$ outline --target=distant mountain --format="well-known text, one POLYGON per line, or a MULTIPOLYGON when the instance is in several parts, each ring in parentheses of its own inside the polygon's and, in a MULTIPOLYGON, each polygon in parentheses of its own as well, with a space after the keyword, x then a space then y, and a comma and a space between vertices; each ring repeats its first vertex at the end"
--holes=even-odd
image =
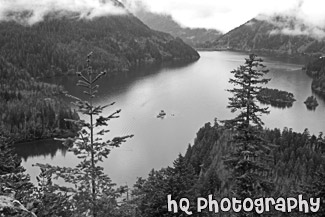
POLYGON ((173 19, 170 15, 153 13, 145 9, 141 9, 134 13, 139 19, 151 28, 160 31, 168 33, 176 37, 180 38, 186 43, 196 48, 209 47, 211 42, 215 40, 223 34, 219 31, 214 29, 194 28, 183 27, 173 19))
MULTIPOLYGON (((44 20, 33 25, 26 25, 13 21, 0 21, 0 112, 3 118, 0 118, 1 134, 12 137, 17 141, 22 141, 61 136, 69 136, 77 131, 76 127, 70 123, 63 120, 68 119, 79 119, 78 114, 70 109, 66 102, 61 99, 63 91, 59 86, 41 82, 35 78, 70 74, 84 69, 86 56, 89 52, 93 51, 91 66, 96 70, 107 70, 109 74, 116 74, 122 71, 129 70, 139 65, 173 61, 184 62, 190 62, 198 59, 199 55, 195 50, 181 40, 166 33, 156 31, 151 29, 130 13, 89 19, 81 19, 79 14, 65 11, 53 11, 44 18, 44 20)), ((32 12, 12 12, 10 16, 26 24, 26 20, 32 12)), ((115 4, 120 7, 124 5, 115 4)))
POLYGON ((0 55, 8 62, 20 69, 26 69, 33 77, 44 76, 51 76, 59 74, 64 74, 81 70, 85 63, 85 57, 90 51, 94 51, 93 62, 93 67, 99 70, 107 70, 112 73, 130 69, 140 64, 147 64, 155 62, 176 61, 193 61, 199 59, 199 54, 192 48, 186 44, 180 39, 175 38, 168 34, 152 30, 130 13, 123 15, 113 15, 104 17, 94 18, 90 20, 86 19, 80 19, 71 13, 58 17, 54 11, 53 13, 49 15, 43 21, 31 26, 27 26, 19 24, 13 21, 0 22, 0 55))
POLYGON ((213 42, 212 47, 216 49, 225 49, 245 51, 265 52, 269 53, 294 55, 307 54, 320 54, 325 53, 325 41, 316 33, 321 33, 323 29, 316 29, 305 25, 295 18, 283 16, 264 17, 266 16, 252 19, 244 24, 232 30, 213 42))

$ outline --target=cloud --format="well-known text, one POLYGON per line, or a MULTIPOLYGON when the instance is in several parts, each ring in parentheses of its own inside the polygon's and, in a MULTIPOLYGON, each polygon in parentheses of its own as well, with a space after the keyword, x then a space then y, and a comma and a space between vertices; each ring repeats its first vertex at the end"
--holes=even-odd
MULTIPOLYGON (((237 27, 260 14, 271 16, 282 14, 283 15, 296 17, 302 23, 311 27, 311 32, 321 31, 325 23, 325 15, 324 11, 325 5, 325 0, 241 0, 174 0, 124 0, 134 7, 130 7, 131 11, 141 4, 135 2, 142 1, 150 11, 160 13, 170 14, 175 20, 185 26, 192 27, 197 27, 214 28, 220 30, 225 33, 236 27, 237 27)), ((298 28, 293 31, 284 30, 285 33, 299 34, 298 28)), ((304 34, 307 34, 309 30, 300 32, 304 34)))
MULTIPOLYGON (((274 23, 279 27, 271 33, 274 34, 303 35, 310 35, 319 38, 324 38, 325 20, 325 14, 323 11, 325 4, 325 0, 225 0, 133 0, 120 0, 130 12, 145 8, 152 12, 168 14, 183 26, 192 27, 214 28, 220 30, 225 33, 236 27, 261 14, 267 15, 263 19, 271 20, 275 16, 279 15, 295 19, 296 25, 292 26, 284 26, 278 22, 274 23)), ((33 24, 43 20, 46 15, 54 13, 59 16, 65 16, 69 12, 74 12, 81 18, 91 19, 95 17, 126 13, 125 8, 118 6, 118 0, 0 0, 0 20, 14 20, 26 24, 33 24)))
POLYGON ((288 27, 281 29, 277 29, 270 31, 270 34, 279 34, 297 36, 309 36, 315 38, 319 40, 323 40, 325 37, 325 31, 321 29, 315 27, 306 29, 296 28, 286 28, 288 27))
POLYGON ((307 1, 299 1, 298 5, 290 9, 279 12, 268 12, 256 17, 261 20, 266 20, 274 25, 276 28, 269 33, 273 34, 298 35, 310 36, 319 40, 323 40, 325 37, 325 14, 320 11, 319 8, 323 8, 322 3, 314 0, 307 1))
POLYGON ((60 16, 63 16, 70 12, 76 13, 81 18, 91 19, 97 17, 111 15, 121 14, 125 13, 125 9, 119 6, 118 3, 113 0, 47 0, 0 0, 0 20, 14 20, 22 23, 31 25, 38 22, 43 20, 45 16, 51 13, 55 13, 60 16))

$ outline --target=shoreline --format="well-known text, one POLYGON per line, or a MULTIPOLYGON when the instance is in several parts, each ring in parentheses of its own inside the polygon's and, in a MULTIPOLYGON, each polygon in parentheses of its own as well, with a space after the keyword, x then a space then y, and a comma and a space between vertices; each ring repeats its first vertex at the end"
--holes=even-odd
POLYGON ((33 138, 34 139, 30 138, 30 139, 14 141, 13 144, 16 145, 32 143, 38 141, 42 141, 55 140, 56 138, 61 139, 72 137, 74 137, 78 135, 76 131, 76 133, 70 132, 66 132, 68 133, 57 135, 57 134, 45 137, 33 138))

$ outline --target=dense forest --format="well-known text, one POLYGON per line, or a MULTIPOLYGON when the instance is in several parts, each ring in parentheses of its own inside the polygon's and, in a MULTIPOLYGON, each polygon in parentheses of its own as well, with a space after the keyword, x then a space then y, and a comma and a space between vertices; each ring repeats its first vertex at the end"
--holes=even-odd
MULTIPOLYGON (((198 131, 193 145, 189 145, 184 157, 181 153, 172 166, 158 170, 153 170, 149 173, 147 178, 139 178, 134 186, 130 195, 130 199, 122 203, 119 209, 115 210, 114 216, 141 216, 145 217, 160 216, 184 216, 181 212, 176 215, 167 211, 166 207, 167 203, 167 199, 166 195, 171 194, 174 199, 178 200, 183 197, 189 198, 194 203, 190 205, 195 208, 195 198, 202 197, 212 194, 218 199, 228 196, 233 183, 230 179, 230 173, 225 168, 223 161, 225 156, 232 150, 231 139, 234 132, 221 125, 220 126, 217 121, 213 124, 207 123, 198 131)), ((305 197, 317 196, 318 192, 324 199, 324 176, 325 172, 324 167, 325 140, 322 134, 317 136, 309 134, 308 129, 301 133, 294 132, 290 129, 286 128, 282 130, 276 129, 271 130, 267 129, 263 131, 263 137, 267 139, 274 147, 268 155, 273 159, 268 163, 272 169, 267 176, 274 181, 275 187, 269 197, 286 197, 298 194, 297 192, 303 192, 305 197)), ((40 202, 35 202, 29 207, 40 216, 57 216, 52 213, 62 213, 58 216, 68 216, 69 212, 59 206, 63 204, 71 206, 70 202, 64 199, 64 195, 57 195, 47 188, 47 193, 38 199, 40 202), (48 210, 45 203, 52 206, 48 210), (52 197, 56 200, 50 201, 52 197)), ((32 198, 26 196, 29 191, 21 186, 31 186, 27 178, 24 182, 20 181, 15 184, 20 186, 17 197, 23 204, 31 200, 35 200, 35 194, 32 198)), ((212 216, 208 211, 198 214, 193 207, 193 216, 212 216)), ((9 157, 8 153, 4 156, 0 156, 1 166, 8 165, 1 162, 9 157)), ((313 216, 324 216, 323 203, 321 204, 322 210, 313 216)), ((6 148, 9 144, 1 142, 1 150, 11 150, 6 148)), ((21 211, 12 211, 14 214, 7 216, 17 216, 21 211)), ((293 213, 289 216, 305 216, 300 213, 293 213)), ((16 158, 17 162, 15 168, 20 171, 19 162, 16 158)), ((280 216, 277 211, 270 216, 280 216)), ((5 171, 11 171, 2 169, 2 176, 5 171)), ((13 188, 13 181, 9 181, 13 188)))
POLYGON ((262 88, 257 96, 257 100, 264 104, 269 104, 275 107, 284 108, 288 107, 292 107, 294 101, 296 101, 293 94, 286 91, 278 90, 279 89, 262 88))
POLYGON ((224 49, 254 52, 263 53, 267 53, 275 55, 288 55, 292 56, 311 55, 316 55, 323 54, 325 50, 325 42, 311 33, 309 34, 294 34, 295 31, 308 31, 307 26, 300 20, 293 16, 287 15, 281 15, 259 15, 225 34, 221 37, 212 42, 211 47, 217 49, 224 49), (286 29, 288 34, 284 33, 286 29))
POLYGON ((84 58, 91 49, 94 53, 94 57, 93 67, 99 70, 106 70, 111 73, 116 73, 120 71, 127 70, 140 64, 156 62, 163 62, 176 60, 181 61, 193 61, 199 59, 199 54, 192 48, 184 43, 181 39, 173 37, 169 34, 152 30, 131 14, 116 16, 101 17, 90 20, 76 18, 73 13, 63 17, 57 17, 54 13, 47 16, 44 21, 38 23, 31 26, 27 26, 11 21, 0 23, 0 55, 7 61, 20 69, 26 69, 33 77, 40 77, 69 74, 81 70, 84 63, 84 58))
POLYGON ((72 135, 77 132, 78 128, 70 123, 66 122, 65 119, 79 119, 78 114, 74 111, 63 101, 62 97, 64 96, 62 87, 38 81, 31 76, 27 71, 18 69, 10 63, 0 57, 0 102, 1 106, 0 109, 1 117, 0 122, 1 132, 5 135, 9 136, 15 140, 16 142, 58 136, 63 136, 72 135))
MULTIPOLYGON (((267 108, 260 107, 256 102, 259 93, 264 90, 257 84, 266 84, 270 79, 262 78, 267 72, 260 58, 252 54, 246 60, 245 64, 232 71, 235 76, 228 81, 237 87, 228 91, 234 95, 229 98, 228 108, 233 112, 240 113, 235 118, 207 123, 198 131, 193 145, 189 145, 185 154, 180 154, 171 167, 150 171, 147 178, 139 178, 131 190, 128 186, 117 187, 103 170, 102 163, 109 155, 111 149, 116 148, 134 136, 130 135, 117 136, 109 139, 103 137, 110 132, 106 127, 111 119, 118 118, 121 110, 117 110, 104 117, 101 111, 114 104, 102 105, 93 105, 92 100, 98 89, 97 80, 105 75, 131 69, 140 64, 168 61, 193 61, 199 58, 199 54, 180 39, 161 32, 153 31, 132 15, 103 17, 90 20, 77 19, 70 15, 58 19, 54 12, 43 21, 32 26, 26 26, 13 22, 0 22, 0 186, 0 216, 78 217, 82 216, 101 217, 149 217, 188 216, 182 212, 174 213, 167 211, 167 194, 177 201, 186 196, 191 202, 189 211, 195 216, 284 216, 289 214, 275 211, 262 215, 252 212, 214 214, 206 210, 198 213, 196 209, 196 198, 212 194, 217 200, 224 197, 253 198, 266 196, 271 197, 289 197, 302 193, 305 198, 316 197, 321 198, 321 209, 312 216, 324 216, 325 186, 325 139, 322 133, 318 135, 310 135, 308 129, 301 133, 295 132, 291 129, 265 129, 260 116, 268 114, 267 108), (56 136, 72 136, 64 140, 63 145, 81 160, 74 168, 54 166, 47 164, 36 164, 40 169, 40 173, 37 177, 37 186, 32 184, 12 146, 16 142, 56 136), (77 111, 72 110, 62 99, 64 92, 62 87, 42 82, 40 78, 44 77, 69 74, 77 72, 79 79, 77 85, 83 87, 88 98, 84 100, 74 97, 77 111), (89 117, 89 120, 79 120, 78 113, 89 117), (94 55, 91 64, 89 50, 94 50, 94 55), (60 185, 54 180, 58 178, 67 185, 60 185), (84 62, 87 53, 86 68, 84 62)), ((322 92, 324 85, 323 62, 316 62, 307 66, 307 70, 314 78, 313 89, 322 92)), ((284 98, 293 97, 290 93, 272 91, 275 95, 284 94, 284 98)), ((292 212, 289 216, 305 216, 305 214, 292 212)), ((267 46, 273 46, 277 38, 267 46)), ((255 40, 253 46, 259 45, 255 40)))
MULTIPOLYGON (((99 71, 104 71, 111 75, 144 64, 159 63, 172 61, 189 62, 197 60, 200 56, 195 50, 187 45, 180 38, 175 38, 168 34, 152 30, 131 14, 95 18, 91 20, 78 18, 72 13, 65 13, 64 17, 54 12, 48 15, 44 20, 33 25, 27 25, 13 21, 0 21, 0 151, 0 216, 36 216, 82 216, 97 215, 124 216, 123 212, 116 209, 117 199, 124 192, 123 188, 114 188, 114 184, 97 163, 108 156, 110 149, 105 146, 118 147, 127 138, 133 136, 115 137, 111 141, 101 142, 93 139, 93 125, 86 124, 80 120, 77 112, 73 110, 63 99, 65 92, 61 86, 46 83, 41 80, 45 77, 62 76, 90 70, 90 66, 85 67, 84 59, 90 50, 94 51, 94 60, 91 65, 99 71), (74 170, 56 168, 51 170, 45 165, 39 165, 41 172, 37 179, 39 184, 35 187, 29 180, 29 176, 20 165, 21 161, 12 148, 13 143, 45 138, 60 137, 69 137, 64 144, 72 144, 70 137, 79 136, 86 136, 85 126, 89 128, 89 141, 84 138, 84 142, 91 142, 91 148, 83 143, 78 146, 91 156, 91 160, 84 158, 82 153, 77 157, 86 159, 74 170), (56 175, 65 170, 72 177, 77 178, 76 182, 81 182, 77 189, 80 193, 76 194, 74 190, 58 186, 52 182, 53 171, 56 175), (85 195, 85 186, 92 187, 92 193, 85 195), (87 214, 89 207, 93 214, 87 214), (83 172, 82 177, 77 171, 83 172), (94 180, 98 178, 100 182, 94 180)), ((98 115, 100 110, 106 108, 99 106, 89 108, 88 102, 83 102, 78 111, 88 113, 90 108, 93 115, 98 115)), ((104 126, 109 119, 118 117, 119 110, 108 117, 101 117, 96 120, 96 126, 104 126)), ((90 88, 89 93, 92 98, 96 86, 90 88)), ((90 77, 89 82, 99 79, 90 77)), ((24 16, 29 14, 22 13, 18 16, 24 16)), ((103 134, 107 131, 100 131, 99 134, 103 134)))
POLYGON ((318 94, 324 97, 325 97, 325 58, 322 56, 320 56, 320 57, 314 60, 309 62, 305 67, 307 74, 313 78, 312 86, 312 90, 318 94))
POLYGON ((76 130, 70 123, 66 123, 63 119, 77 119, 78 115, 69 108, 62 100, 62 87, 38 81, 40 78, 72 74, 84 69, 84 58, 89 51, 93 49, 95 57, 92 66, 98 70, 105 70, 111 75, 135 67, 139 65, 172 61, 189 62, 199 59, 199 55, 196 51, 187 45, 180 38, 175 38, 168 34, 152 30, 131 14, 101 17, 92 19, 79 19, 77 14, 71 12, 62 13, 54 11, 46 16, 44 20, 33 25, 28 25, 22 21, 28 13, 11 14, 14 16, 20 16, 21 23, 14 21, 0 21, 0 67, 1 72, 0 83, 1 117, 0 123, 4 133, 13 136, 16 141, 22 141, 59 135, 67 135, 76 130))
MULTIPOLYGON (((218 199, 229 196, 233 183, 230 179, 229 171, 226 170, 223 160, 232 150, 231 139, 233 132, 215 122, 214 124, 208 123, 198 131, 194 144, 189 146, 184 156, 180 155, 174 162, 173 166, 150 172, 147 179, 139 178, 132 192, 133 198, 131 202, 137 205, 138 211, 138 216, 175 216, 175 214, 166 211, 167 198, 166 195, 170 194, 177 200, 183 197, 187 197, 194 202, 196 197, 207 197, 207 195, 212 194, 218 199)), ((317 173, 325 173, 324 167, 325 163, 323 156, 325 151, 325 140, 322 134, 318 136, 310 135, 307 129, 302 133, 293 132, 292 129, 286 128, 282 130, 276 129, 271 130, 267 129, 263 131, 263 136, 274 147, 268 155, 273 159, 269 163, 271 170, 268 174, 268 178, 274 182, 275 187, 268 197, 286 197, 295 195, 297 192, 306 191, 306 186, 311 186, 319 179, 317 173)), ((203 215, 193 215, 196 216, 212 216, 207 212, 203 215)), ((279 213, 275 213, 271 216, 279 216, 279 213)), ((299 213, 295 216, 303 216, 303 214, 299 213)), ((180 212, 177 216, 183 216, 180 212)), ((311 195, 305 194, 306 197, 311 195)), ((323 216, 320 212, 319 216, 323 216)))
MULTIPOLYGON (((133 135, 121 136, 105 141, 100 138, 109 130, 96 129, 107 125, 108 121, 119 117, 120 109, 105 117, 101 116, 101 111, 108 106, 92 105, 91 100, 98 87, 95 82, 106 73, 93 71, 87 59, 87 66, 83 72, 77 73, 80 79, 76 85, 86 88, 85 94, 89 96, 89 101, 76 100, 77 111, 91 117, 89 123, 78 119, 77 114, 64 105, 56 102, 61 102, 58 98, 62 93, 62 88, 38 81, 30 76, 26 71, 18 69, 1 58, 1 98, 4 104, 0 142, 0 199, 1 213, 7 216, 108 216, 120 217, 187 216, 182 212, 174 213, 167 210, 167 194, 177 201, 185 197, 191 201, 189 210, 196 216, 216 216, 207 210, 199 213, 196 208, 196 198, 212 195, 217 199, 228 197, 247 197, 245 192, 250 193, 252 198, 259 196, 262 189, 257 191, 252 184, 261 181, 257 176, 263 177, 268 185, 263 194, 269 197, 291 197, 301 193, 305 198, 314 197, 322 198, 321 209, 312 216, 324 216, 324 209, 325 139, 322 133, 316 136, 309 133, 307 129, 302 133, 293 132, 292 129, 262 129, 263 124, 257 113, 268 114, 267 110, 258 106, 255 99, 262 88, 257 86, 249 87, 244 83, 254 79, 254 86, 258 83, 266 83, 270 80, 261 77, 269 71, 263 68, 262 60, 251 54, 244 65, 231 72, 236 75, 229 82, 242 85, 243 89, 237 88, 231 90, 235 95, 230 99, 229 108, 243 111, 235 119, 219 121, 215 120, 214 124, 208 123, 198 131, 193 145, 189 145, 184 156, 180 154, 172 166, 158 170, 152 170, 146 178, 139 178, 131 190, 126 186, 116 187, 98 164, 110 153, 111 148, 117 148, 133 135), (41 170, 40 174, 37 178, 38 186, 33 186, 24 170, 20 165, 20 161, 11 148, 13 141, 21 135, 27 136, 40 136, 54 132, 63 135, 66 130, 79 130, 77 137, 65 139, 64 145, 82 160, 75 168, 60 167, 37 163, 41 170), (60 178, 75 187, 60 186, 53 182, 53 178, 60 178), (251 168, 255 163, 264 162, 263 167, 259 163, 259 169, 242 168, 241 162, 248 162, 251 168), (235 170, 239 170, 250 178, 241 178, 235 170), (66 122, 66 118, 75 120, 66 122), (27 130, 30 134, 21 134, 27 130), (259 70, 253 68, 260 65, 259 70), (252 91, 249 95, 246 91, 252 91)), ((273 209, 264 216, 282 216, 279 212, 273 209)), ((303 216, 305 214, 292 212, 291 216, 303 216)), ((236 213, 228 212, 225 216, 236 216, 236 213)), ((253 212, 246 216, 254 216, 253 212)))
MULTIPOLYGON (((292 129, 284 128, 282 132, 278 129, 263 129, 263 123, 260 117, 269 113, 268 108, 260 107, 256 102, 259 92, 265 90, 259 85, 268 83, 270 79, 262 78, 268 71, 263 64, 263 60, 252 54, 245 60, 245 64, 230 72, 235 76, 229 79, 230 84, 234 84, 235 88, 227 90, 233 94, 229 99, 228 108, 238 116, 229 120, 216 120, 212 126, 209 122, 198 132, 193 146, 189 146, 184 156, 180 155, 174 162, 173 166, 157 170, 152 170, 147 179, 139 178, 132 192, 133 197, 131 202, 137 209, 137 216, 149 217, 154 216, 186 216, 184 209, 173 211, 166 207, 170 200, 166 195, 170 195, 175 201, 181 201, 183 197, 189 200, 186 211, 191 212, 196 216, 283 216, 276 207, 262 215, 255 210, 229 211, 225 213, 214 212, 210 210, 198 210, 199 202, 196 198, 202 197, 207 198, 211 195, 220 200, 229 197, 241 200, 270 197, 277 198, 281 197, 288 198, 300 194, 305 198, 320 197, 320 207, 324 207, 324 182, 325 168, 324 149, 325 139, 321 133, 317 136, 311 135, 306 128, 303 133, 293 133, 292 129)), ((320 208, 317 213, 312 213, 312 216, 324 216, 324 209, 320 208)), ((305 216, 303 212, 295 212, 289 216, 305 216)), ((289 212, 285 207, 282 212, 289 212)))

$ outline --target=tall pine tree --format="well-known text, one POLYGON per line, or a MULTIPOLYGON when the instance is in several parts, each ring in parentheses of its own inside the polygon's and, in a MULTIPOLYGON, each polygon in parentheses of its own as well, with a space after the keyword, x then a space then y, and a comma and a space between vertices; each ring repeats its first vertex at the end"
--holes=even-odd
MULTIPOLYGON (((122 191, 122 189, 116 189, 110 178, 104 172, 104 168, 98 164, 103 161, 114 147, 118 147, 133 135, 129 135, 120 137, 115 137, 110 140, 104 140, 104 136, 110 131, 107 128, 109 120, 118 118, 121 110, 117 110, 106 116, 102 116, 103 109, 113 105, 114 103, 107 105, 94 105, 93 100, 99 87, 96 83, 106 72, 96 73, 90 65, 90 61, 91 53, 87 56, 87 67, 85 71, 76 73, 80 79, 77 84, 86 89, 84 92, 89 100, 83 100, 79 98, 69 95, 68 96, 76 100, 75 104, 79 112, 89 118, 89 122, 82 120, 65 120, 71 122, 80 126, 79 135, 75 138, 65 139, 64 144, 68 146, 81 161, 75 168, 66 168, 37 164, 48 174, 54 173, 59 177, 63 178, 67 183, 71 183, 76 188, 72 192, 76 216, 91 216, 95 217, 104 216, 114 216, 117 208, 117 199, 122 191)), ((64 188, 67 191, 72 189, 64 188)))
MULTIPOLYGON (((238 199, 253 198, 259 197, 268 194, 272 188, 272 184, 267 180, 267 176, 269 169, 266 163, 267 157, 270 150, 267 143, 261 136, 263 123, 260 117, 263 114, 269 114, 268 108, 262 108, 257 104, 256 97, 258 93, 261 89, 260 85, 268 83, 270 79, 264 78, 268 71, 263 64, 263 60, 252 53, 246 60, 245 64, 230 72, 235 76, 228 81, 235 86, 233 89, 228 90, 233 96, 229 98, 229 103, 228 108, 239 115, 233 119, 224 121, 225 125, 234 130, 233 140, 231 142, 234 147, 232 152, 224 159, 224 163, 231 172, 234 183, 232 188, 233 196, 238 199)), ((249 216, 253 213, 240 213, 239 216, 249 216)))
POLYGON ((168 202, 167 199, 167 195, 171 195, 171 198, 176 201, 180 201, 181 198, 188 198, 191 202, 190 211, 195 212, 194 207, 196 207, 195 202, 195 185, 197 181, 197 176, 192 165, 188 163, 184 156, 183 157, 180 153, 174 162, 172 167, 164 168, 158 171, 152 170, 149 174, 147 179, 139 178, 134 186, 132 193, 133 199, 129 202, 137 207, 137 216, 147 217, 158 216, 171 217, 188 216, 186 213, 180 210, 176 213, 168 211, 167 206, 168 202))

